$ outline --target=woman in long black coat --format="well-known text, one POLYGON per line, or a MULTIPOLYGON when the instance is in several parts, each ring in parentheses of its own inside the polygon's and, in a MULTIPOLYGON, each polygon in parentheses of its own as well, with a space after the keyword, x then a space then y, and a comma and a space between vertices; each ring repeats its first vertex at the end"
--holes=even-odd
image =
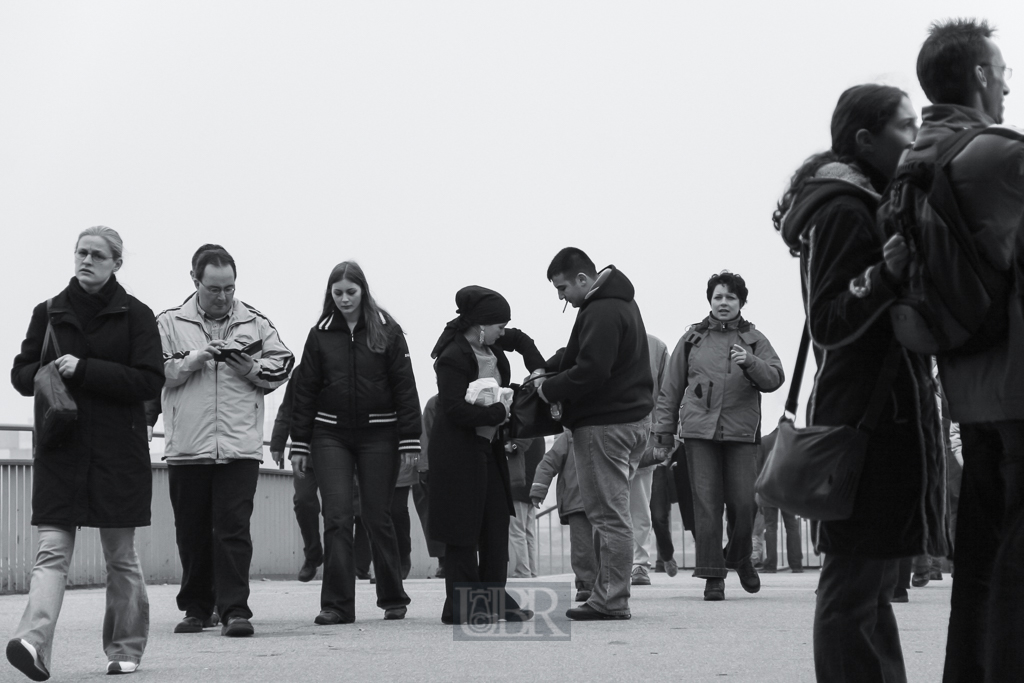
POLYGON ((880 420, 870 439, 851 518, 820 523, 818 548, 825 556, 817 593, 814 627, 814 652, 817 680, 830 683, 906 680, 898 629, 891 602, 898 575, 899 558, 927 553, 938 557, 949 552, 944 489, 944 449, 929 358, 898 347, 888 313, 906 263, 906 249, 896 239, 884 244, 874 221, 880 193, 895 173, 901 153, 917 136, 916 115, 906 94, 896 88, 871 84, 853 87, 842 94, 832 118, 832 150, 810 158, 795 175, 774 219, 792 253, 800 256, 805 308, 818 365, 807 424, 858 427, 890 352, 899 362, 880 420))
POLYGON ((32 524, 38 527, 39 546, 31 577, 28 605, 6 653, 11 663, 34 680, 46 680, 50 664, 51 646, 74 546, 76 526, 98 527, 107 567, 106 609, 103 630, 103 647, 108 660, 107 673, 129 673, 137 669, 147 641, 149 618, 144 578, 134 547, 135 527, 150 525, 152 481, 144 401, 158 397, 164 381, 162 351, 153 311, 126 292, 113 275, 122 265, 122 238, 110 228, 94 227, 80 233, 75 252, 76 275, 61 293, 35 307, 28 332, 12 370, 12 384, 24 396, 34 395, 34 378, 43 363, 54 362, 76 402, 78 414, 68 433, 54 446, 37 445, 33 467, 32 524), (43 342, 50 322, 59 350, 43 342))
POLYGON ((456 295, 459 317, 449 322, 433 350, 438 386, 437 411, 430 437, 431 449, 429 503, 430 538, 444 544, 446 599, 442 614, 443 623, 460 623, 497 618, 524 620, 533 614, 523 609, 503 590, 507 579, 509 517, 515 515, 504 443, 508 409, 500 402, 485 407, 465 402, 468 385, 479 378, 494 377, 503 388, 510 384, 510 367, 505 351, 520 352, 530 372, 543 368, 544 360, 531 338, 519 330, 505 327, 511 316, 508 302, 498 293, 479 286, 464 287, 456 295), (453 583, 485 584, 499 604, 484 600, 454 595, 453 583))

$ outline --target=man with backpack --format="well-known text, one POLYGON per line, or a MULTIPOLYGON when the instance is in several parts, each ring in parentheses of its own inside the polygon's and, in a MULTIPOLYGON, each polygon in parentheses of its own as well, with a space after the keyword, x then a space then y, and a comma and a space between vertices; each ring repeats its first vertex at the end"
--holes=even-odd
MULTIPOLYGON (((1019 285, 1014 283, 1015 267, 1023 255, 1016 251, 1024 212, 1024 136, 1000 125, 1011 72, 992 36, 994 31, 985 21, 954 19, 933 24, 919 54, 916 66, 920 84, 933 105, 923 110, 923 122, 916 141, 901 163, 901 170, 917 164, 934 175, 928 206, 919 202, 912 220, 929 256, 923 261, 911 242, 909 274, 913 277, 915 257, 930 268, 933 291, 956 283, 961 274, 960 266, 970 262, 986 283, 986 296, 974 302, 975 313, 985 318, 964 344, 936 349, 942 384, 949 402, 952 420, 961 424, 964 466, 956 539, 956 574, 953 586, 944 675, 945 683, 1018 680, 1024 661, 1019 646, 1024 640, 1024 594, 1020 576, 1001 581, 998 577, 1021 573, 1021 567, 1006 566, 1013 550, 1005 531, 1022 517, 1024 496, 1024 328, 1019 285), (957 225, 962 228, 959 244, 976 256, 942 260, 947 252, 928 243, 929 234, 948 239, 957 236, 957 225), (939 182, 948 184, 949 210, 933 212, 939 182)), ((949 307, 949 318, 971 313, 965 305, 949 307)), ((899 337, 899 313, 894 311, 894 326, 899 337)))

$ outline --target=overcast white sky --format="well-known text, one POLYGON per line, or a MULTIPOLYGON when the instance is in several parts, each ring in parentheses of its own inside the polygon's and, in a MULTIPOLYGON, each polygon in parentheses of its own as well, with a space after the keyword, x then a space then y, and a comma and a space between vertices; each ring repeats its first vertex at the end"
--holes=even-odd
MULTIPOLYGON (((61 290, 72 275, 74 236, 90 224, 114 226, 127 243, 121 283, 156 311, 178 304, 190 291, 189 258, 200 243, 221 242, 239 264, 238 296, 268 314, 296 354, 317 316, 332 265, 353 258, 365 267, 373 293, 407 330, 422 401, 436 391, 429 350, 454 310, 454 292, 468 283, 493 287, 510 299, 514 324, 533 336, 546 356, 565 343, 573 321, 544 275, 551 256, 567 244, 585 249, 599 266, 614 263, 633 280, 648 329, 673 347, 687 325, 706 316, 705 283, 710 274, 726 268, 745 276, 751 293, 745 313, 774 343, 790 373, 802 322, 797 266, 771 227, 770 214, 791 173, 805 157, 828 146, 830 114, 842 89, 875 80, 907 89, 917 109, 928 104, 915 81, 915 58, 930 21, 967 12, 994 21, 1006 61, 1021 73, 1010 88, 1024 84, 1023 3, 866 0, 855 2, 401 2, 34 2, 9 0, 0 5, 0 221, 4 254, 0 359, 14 359, 34 305, 61 290)), ((0 422, 30 422, 31 403, 0 382, 0 422)), ((1024 90, 1007 97, 1006 122, 1024 125, 1024 90)), ((775 423, 786 388, 764 399, 765 423, 775 423)))

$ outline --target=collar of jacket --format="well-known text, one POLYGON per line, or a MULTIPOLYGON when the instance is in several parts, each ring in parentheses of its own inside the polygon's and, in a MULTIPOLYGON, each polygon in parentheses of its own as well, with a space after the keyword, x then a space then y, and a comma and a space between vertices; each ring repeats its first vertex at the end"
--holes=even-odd
MULTIPOLYGON (((68 300, 67 287, 53 298, 50 309, 50 319, 52 323, 68 322, 81 329, 81 325, 74 313, 68 300)), ((111 314, 120 313, 128 311, 128 295, 124 287, 117 283, 115 291, 109 303, 98 313, 97 317, 111 314)))
MULTIPOLYGON (((342 331, 349 333, 349 329, 348 324, 343 315, 337 309, 321 317, 316 326, 319 331, 342 331)), ((360 315, 360 318, 352 332, 354 333, 366 327, 364 317, 360 315)), ((379 313, 381 324, 387 327, 388 321, 384 315, 379 313)))
MULTIPOLYGON (((198 304, 198 296, 193 296, 183 303, 174 316, 178 319, 185 320, 202 325, 204 318, 198 304)), ((227 317, 226 326, 230 326, 251 321, 256 317, 252 311, 238 299, 234 299, 232 303, 232 308, 227 317)))
POLYGON ((729 321, 722 321, 715 318, 710 314, 705 320, 708 330, 720 332, 735 330, 743 331, 751 326, 743 318, 741 314, 734 319, 729 321))
POLYGON ((850 195, 859 197, 874 208, 881 196, 874 188, 869 177, 854 165, 838 162, 834 162, 822 166, 811 179, 807 181, 782 219, 780 232, 786 244, 792 249, 799 249, 801 237, 808 226, 808 222, 821 206, 839 196, 850 195))

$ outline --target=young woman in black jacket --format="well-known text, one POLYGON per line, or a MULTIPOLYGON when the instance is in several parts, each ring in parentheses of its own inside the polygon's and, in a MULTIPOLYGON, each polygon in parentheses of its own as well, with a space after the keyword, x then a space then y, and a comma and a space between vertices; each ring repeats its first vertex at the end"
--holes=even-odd
POLYGON ((61 293, 35 307, 29 329, 11 372, 13 386, 24 396, 34 395, 34 378, 43 364, 53 361, 76 402, 77 418, 59 444, 37 445, 33 465, 32 525, 38 526, 38 550, 31 578, 28 604, 13 639, 7 644, 7 658, 32 680, 47 680, 53 637, 75 543, 76 527, 98 527, 108 575, 102 646, 108 659, 107 674, 131 673, 137 668, 147 644, 149 615, 145 581, 134 546, 135 528, 151 524, 152 478, 144 401, 158 398, 164 382, 162 349, 152 309, 128 294, 113 275, 122 265, 122 240, 116 231, 100 225, 81 232, 75 250, 75 276, 61 293), (57 348, 44 345, 48 323, 52 325, 57 348))
POLYGON ((363 521, 369 533, 376 572, 377 606, 384 610, 384 619, 403 619, 410 600, 403 588, 398 543, 390 511, 401 459, 415 463, 420 447, 421 413, 409 352, 402 330, 390 315, 374 302, 361 267, 350 261, 335 266, 329 278, 321 318, 308 335, 298 373, 294 376, 291 462, 298 477, 311 457, 322 499, 325 554, 320 614, 314 619, 316 624, 329 625, 355 621, 355 562, 353 552, 353 475, 359 480, 363 521))
POLYGON ((486 406, 466 402, 468 384, 478 379, 492 377, 504 388, 510 384, 510 367, 505 351, 519 351, 531 372, 543 368, 544 360, 531 338, 519 330, 505 327, 511 316, 509 304, 498 292, 474 285, 458 291, 456 298, 459 316, 448 323, 433 350, 438 386, 437 410, 430 437, 430 463, 429 514, 430 538, 445 544, 444 558, 446 598, 441 617, 443 623, 464 623, 497 618, 520 621, 531 618, 531 611, 522 609, 503 589, 507 580, 509 517, 515 514, 505 447, 508 410, 501 402, 486 406), (454 583, 487 584, 498 604, 488 600, 467 602, 466 595, 454 596, 454 583))
POLYGON ((887 311, 907 264, 907 246, 897 237, 884 242, 874 220, 881 193, 896 171, 900 157, 917 135, 917 118, 907 95, 896 88, 874 84, 852 87, 841 95, 832 118, 832 149, 808 159, 796 173, 775 214, 774 223, 793 254, 799 256, 805 308, 818 368, 806 418, 809 425, 859 425, 889 352, 898 354, 898 369, 879 422, 870 439, 851 518, 820 523, 818 549, 826 554, 818 586, 814 627, 814 653, 817 681, 832 683, 907 680, 892 603, 900 558, 920 554, 945 555, 948 549, 944 501, 944 451, 929 358, 898 348, 887 311))

